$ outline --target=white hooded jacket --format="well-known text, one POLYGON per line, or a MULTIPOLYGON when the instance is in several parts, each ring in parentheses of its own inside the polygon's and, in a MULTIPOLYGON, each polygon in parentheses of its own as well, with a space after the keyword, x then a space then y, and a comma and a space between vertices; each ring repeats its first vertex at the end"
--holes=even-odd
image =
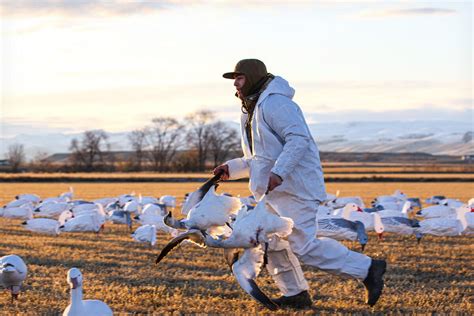
POLYGON ((226 162, 229 168, 230 179, 250 178, 250 189, 258 198, 264 194, 267 188, 270 172, 277 174, 283 179, 283 183, 274 190, 296 196, 301 199, 323 201, 326 197, 323 174, 317 146, 310 132, 300 108, 292 99, 295 92, 284 78, 276 76, 262 93, 257 101, 252 122, 252 129, 253 153, 251 153, 245 133, 245 125, 247 114, 241 114, 241 125, 243 157, 230 160, 226 162))

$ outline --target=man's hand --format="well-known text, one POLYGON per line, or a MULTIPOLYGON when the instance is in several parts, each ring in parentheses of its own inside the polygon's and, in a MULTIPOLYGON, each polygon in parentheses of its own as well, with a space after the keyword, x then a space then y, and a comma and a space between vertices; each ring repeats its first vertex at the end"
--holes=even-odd
POLYGON ((281 177, 278 175, 272 172, 270 175, 268 183, 267 192, 269 192, 273 190, 277 187, 282 184, 283 181, 281 177))
POLYGON ((223 173, 222 174, 220 178, 220 179, 224 181, 229 179, 229 171, 228 166, 227 164, 223 164, 218 166, 213 170, 213 174, 216 175, 219 173, 223 173))

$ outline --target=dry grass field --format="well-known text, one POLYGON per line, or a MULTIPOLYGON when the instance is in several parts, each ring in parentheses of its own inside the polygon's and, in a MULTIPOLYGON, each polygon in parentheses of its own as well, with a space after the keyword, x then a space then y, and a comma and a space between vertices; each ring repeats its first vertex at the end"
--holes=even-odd
MULTIPOLYGON (((5 291, 0 291, 0 314, 58 315, 69 303, 69 292, 66 277, 67 270, 74 266, 80 268, 84 276, 84 299, 100 299, 108 303, 116 314, 180 314, 201 313, 224 314, 264 314, 268 312, 252 300, 241 290, 226 267, 220 250, 199 248, 188 243, 171 254, 158 266, 153 261, 170 237, 160 233, 157 245, 152 247, 134 242, 124 226, 108 225, 103 234, 85 233, 65 233, 55 237, 35 234, 22 230, 19 222, 0 218, 0 255, 14 253, 23 257, 30 269, 18 302, 10 303, 10 295, 5 291)), ((472 314, 474 294, 474 237, 425 237, 421 244, 417 245, 414 238, 389 235, 381 242, 372 234, 366 249, 367 255, 386 259, 389 264, 386 276, 386 287, 384 295, 374 309, 364 305, 364 286, 353 280, 338 278, 312 268, 304 268, 315 304, 313 309, 305 310, 300 314, 371 313, 383 314, 443 313, 472 314)), ((332 193, 339 189, 342 196, 360 195, 367 204, 376 195, 392 193, 399 188, 410 196, 423 198, 437 194, 466 200, 474 196, 474 183, 328 183, 327 190, 332 193)), ((180 198, 197 187, 199 183, 73 183, 76 198, 91 199, 133 192, 148 195, 172 194, 180 198)), ((43 197, 53 196, 68 190, 70 183, 0 183, 0 196, 2 205, 20 193, 35 193, 43 197)), ((249 195, 246 183, 224 183, 219 190, 235 194, 249 195)), ((279 295, 267 272, 263 271, 257 281, 270 296, 279 295)), ((288 314, 293 310, 279 310, 276 314, 288 314)), ((349 248, 356 248, 355 244, 347 241, 349 248)))

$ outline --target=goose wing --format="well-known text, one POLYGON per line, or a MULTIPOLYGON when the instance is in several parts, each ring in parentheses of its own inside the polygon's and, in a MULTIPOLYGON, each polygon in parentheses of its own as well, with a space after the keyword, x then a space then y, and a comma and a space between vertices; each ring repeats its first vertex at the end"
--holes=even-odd
POLYGON ((157 264, 172 250, 176 247, 180 245, 183 241, 187 240, 193 242, 202 247, 206 247, 204 237, 201 231, 194 229, 192 229, 174 238, 166 245, 165 246, 160 253, 155 262, 157 264))
MULTIPOLYGON (((232 271, 237 281, 243 290, 259 303, 271 310, 277 310, 278 306, 265 294, 260 290, 254 279, 257 277, 264 261, 264 253, 260 244, 258 247, 245 249, 242 256, 232 264, 232 271)), ((234 252, 232 259, 235 259, 235 254, 234 252)))

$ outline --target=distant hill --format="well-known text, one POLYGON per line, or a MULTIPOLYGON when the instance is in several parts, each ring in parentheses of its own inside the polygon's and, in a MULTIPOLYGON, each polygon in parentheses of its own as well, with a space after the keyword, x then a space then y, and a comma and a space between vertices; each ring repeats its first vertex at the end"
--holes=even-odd
MULTIPOLYGON (((424 153, 384 153, 350 152, 329 152, 321 151, 320 154, 321 161, 326 162, 372 162, 395 163, 407 163, 411 164, 416 163, 461 163, 472 162, 474 157, 470 157, 468 161, 465 156, 435 155, 424 153)), ((123 161, 133 160, 134 153, 130 151, 115 151, 103 153, 106 160, 123 161)), ((48 157, 47 160, 52 163, 59 164, 64 164, 68 163, 71 154, 67 153, 57 153, 48 157)), ((235 155, 238 156, 240 152, 235 155)))
MULTIPOLYGON (((326 152, 367 153, 426 153, 434 155, 446 155, 451 156, 474 155, 473 122, 407 120, 406 121, 364 122, 321 122, 309 124, 310 129, 321 151, 326 152)), ((71 140, 81 137, 81 133, 68 134, 62 133, 31 133, 17 135, 13 137, 6 137, 0 134, 0 157, 4 157, 9 145, 13 143, 23 144, 29 158, 33 157, 37 152, 42 151, 50 154, 68 152, 71 140)), ((130 147, 126 132, 108 133, 112 151, 128 151, 130 147)), ((237 128, 237 123, 228 123, 237 128)))

